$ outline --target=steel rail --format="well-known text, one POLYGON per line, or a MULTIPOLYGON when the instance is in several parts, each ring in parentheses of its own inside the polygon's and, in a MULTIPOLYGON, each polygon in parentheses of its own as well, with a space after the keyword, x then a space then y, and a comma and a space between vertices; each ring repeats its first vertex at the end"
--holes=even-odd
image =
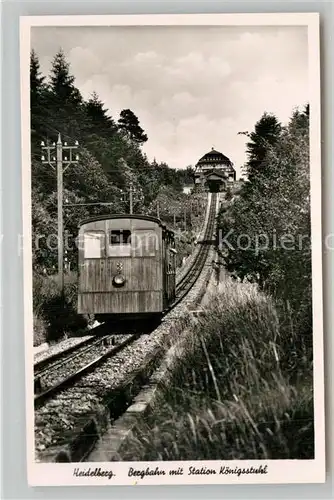
POLYGON ((79 349, 82 347, 88 346, 96 341, 96 335, 101 329, 101 332, 105 330, 106 326, 102 324, 94 328, 93 328, 87 332, 87 337, 89 334, 90 338, 86 339, 83 341, 71 346, 65 350, 57 352, 41 360, 34 363, 34 372, 41 373, 50 363, 55 362, 60 360, 66 356, 79 349))
POLYGON ((106 336, 97 339, 96 337, 90 339, 89 338, 90 342, 83 342, 82 344, 78 344, 74 346, 67 350, 63 351, 63 355, 55 358, 55 362, 52 363, 53 360, 49 358, 46 358, 47 362, 43 363, 42 368, 38 369, 39 367, 34 366, 34 378, 36 379, 55 369, 60 367, 66 363, 73 360, 79 356, 87 352, 93 348, 93 347, 101 342, 101 339, 105 338, 106 336), (75 353, 71 356, 69 355, 75 353), (77 349, 71 348, 73 347, 77 349))

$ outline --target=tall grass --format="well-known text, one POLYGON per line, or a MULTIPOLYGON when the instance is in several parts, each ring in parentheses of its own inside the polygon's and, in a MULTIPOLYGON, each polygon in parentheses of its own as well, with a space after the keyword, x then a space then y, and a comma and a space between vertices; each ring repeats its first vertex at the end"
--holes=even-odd
POLYGON ((58 278, 57 276, 46 276, 38 274, 34 274, 33 301, 34 325, 34 345, 38 345, 46 341, 51 342, 56 341, 66 336, 73 336, 79 331, 87 326, 87 319, 77 314, 77 273, 70 273, 64 276, 64 296, 62 299, 58 278))
POLYGON ((145 422, 140 425, 134 438, 128 447, 124 459, 130 460, 276 459, 313 458, 313 431, 312 350, 309 338, 300 339, 294 328, 293 317, 288 319, 281 308, 279 313, 273 301, 251 284, 239 283, 227 279, 220 287, 209 303, 205 316, 199 319, 181 346, 175 363, 159 400, 145 422))

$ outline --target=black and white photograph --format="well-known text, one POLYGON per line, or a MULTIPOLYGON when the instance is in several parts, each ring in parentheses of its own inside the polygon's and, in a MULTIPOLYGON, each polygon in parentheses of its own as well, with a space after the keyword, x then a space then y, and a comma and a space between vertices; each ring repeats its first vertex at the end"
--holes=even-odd
POLYGON ((21 88, 24 233, 20 243, 24 257, 28 475, 31 485, 187 484, 317 482, 325 481, 325 456, 323 371, 319 18, 316 13, 297 14, 156 15, 146 16, 43 16, 21 18, 21 88))

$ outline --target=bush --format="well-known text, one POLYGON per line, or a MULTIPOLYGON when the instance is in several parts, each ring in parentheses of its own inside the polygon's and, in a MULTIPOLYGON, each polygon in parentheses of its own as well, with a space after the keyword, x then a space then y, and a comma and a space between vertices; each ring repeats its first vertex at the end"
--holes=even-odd
MULTIPOLYGON (((65 275, 64 298, 61 297, 60 289, 57 276, 46 276, 38 275, 34 276, 34 314, 36 318, 36 329, 40 326, 43 320, 44 328, 43 341, 55 341, 59 340, 65 336, 72 336, 78 334, 83 329, 87 327, 87 319, 81 315, 77 314, 77 275, 73 273, 65 275)), ((34 326, 34 333, 38 339, 38 333, 34 326)))
POLYGON ((34 333, 33 338, 33 343, 34 347, 38 346, 46 342, 47 342, 47 324, 45 320, 42 316, 39 315, 34 313, 33 318, 33 329, 34 333))
POLYGON ((227 187, 225 195, 225 199, 226 201, 230 201, 233 197, 232 192, 230 187, 227 187))

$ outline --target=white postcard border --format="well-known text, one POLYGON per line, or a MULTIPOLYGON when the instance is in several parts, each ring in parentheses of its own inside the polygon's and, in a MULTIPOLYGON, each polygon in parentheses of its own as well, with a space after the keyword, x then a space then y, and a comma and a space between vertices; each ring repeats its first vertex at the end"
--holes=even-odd
POLYGON ((324 398, 322 266, 321 184, 320 94, 319 13, 306 13, 242 14, 207 14, 72 16, 31 16, 21 17, 20 59, 21 63, 21 110, 23 237, 18 239, 18 250, 23 251, 24 279, 25 358, 26 366, 26 413, 28 481, 31 486, 108 485, 209 484, 234 484, 321 483, 325 481, 325 441, 324 398), (33 358, 32 269, 31 228, 31 176, 30 153, 30 106, 29 89, 30 33, 31 27, 44 26, 124 26, 167 25, 256 26, 277 25, 288 26, 308 26, 310 128, 311 225, 312 231, 313 346, 314 350, 314 404, 315 460, 223 461, 163 462, 115 462, 71 464, 39 464, 34 461, 34 402, 33 379, 33 358), (256 474, 219 474, 220 468, 224 466, 233 469, 257 468, 261 465, 267 472, 256 474), (166 475, 147 475, 143 478, 129 476, 129 467, 140 470, 148 468, 164 470, 166 475), (97 469, 114 472, 112 477, 78 476, 74 472, 78 468, 83 471, 93 471, 97 469), (186 475, 190 466, 214 469, 219 472, 211 475, 186 475), (184 476, 169 476, 169 470, 184 467, 184 476))

